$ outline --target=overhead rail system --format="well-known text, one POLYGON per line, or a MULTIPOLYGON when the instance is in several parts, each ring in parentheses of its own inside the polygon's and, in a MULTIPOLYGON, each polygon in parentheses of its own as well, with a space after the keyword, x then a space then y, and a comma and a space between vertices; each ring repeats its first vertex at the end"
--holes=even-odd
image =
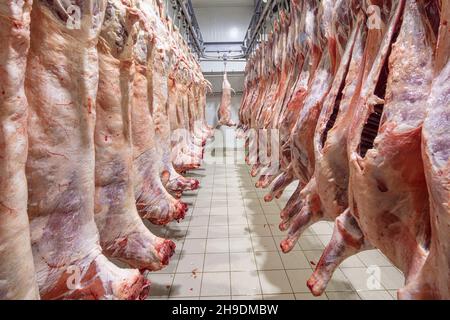
POLYGON ((219 61, 238 60, 247 59, 248 57, 260 42, 264 40, 268 31, 272 28, 273 22, 277 17, 277 13, 283 8, 289 10, 289 0, 258 0, 249 26, 247 30, 245 38, 243 42, 216 42, 212 43, 204 42, 200 28, 197 21, 191 0, 166 0, 166 5, 169 1, 172 11, 173 19, 184 35, 189 46, 196 54, 198 58, 204 60, 219 61))
POLYGON ((191 49, 197 56, 197 58, 202 58, 204 51, 204 43, 200 29, 196 18, 191 0, 165 0, 166 4, 166 8, 170 8, 168 14, 171 15, 175 25, 178 27, 185 38, 188 44, 191 49))

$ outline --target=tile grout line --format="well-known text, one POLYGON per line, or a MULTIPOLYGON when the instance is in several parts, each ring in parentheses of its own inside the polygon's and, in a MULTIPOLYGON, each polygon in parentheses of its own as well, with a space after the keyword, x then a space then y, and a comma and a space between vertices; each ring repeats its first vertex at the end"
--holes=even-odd
MULTIPOLYGON (((177 262, 177 266, 176 266, 174 275, 173 277, 171 286, 169 290, 168 297, 169 299, 172 292, 173 284, 174 284, 174 280, 177 274, 181 274, 182 273, 178 273, 178 268, 182 255, 184 252, 184 246, 187 239, 187 234, 189 231, 191 225, 193 214, 194 216, 197 201, 198 199, 198 192, 197 192, 192 210, 190 219, 186 232, 184 236, 182 247, 180 251, 180 256, 177 262)), ((201 289, 201 283, 200 285, 200 291, 201 289)), ((203 273, 202 276, 203 278, 203 273)))
MULTIPOLYGON (((212 201, 212 195, 211 197, 209 209, 208 222, 208 223, 206 231, 205 246, 204 252, 203 255, 203 263, 201 271, 202 272, 201 281, 200 279, 199 299, 202 297, 202 291, 203 279, 205 271, 206 251, 207 246, 208 242, 209 230, 211 217, 212 201)), ((214 191, 215 179, 215 175, 216 167, 214 164, 214 171, 212 179, 212 187, 214 191)))
MULTIPOLYGON (((262 285, 260 271, 259 273, 258 266, 256 260, 256 255, 253 243, 253 237, 250 227, 249 229, 249 234, 251 241, 251 246, 254 260, 257 274, 258 276, 258 280, 259 282, 261 295, 263 298, 264 300, 264 294, 262 285)), ((246 213, 246 217, 247 215, 247 208, 248 207, 244 206, 244 209, 246 213)), ((254 191, 255 188, 254 183, 253 186, 250 188, 254 191)), ((247 216, 247 220, 248 222, 248 218, 247 216)), ((253 183, 253 180, 252 181, 253 183)), ((258 202, 259 204, 259 201, 258 202)), ((261 209, 262 211, 262 208, 261 209)))

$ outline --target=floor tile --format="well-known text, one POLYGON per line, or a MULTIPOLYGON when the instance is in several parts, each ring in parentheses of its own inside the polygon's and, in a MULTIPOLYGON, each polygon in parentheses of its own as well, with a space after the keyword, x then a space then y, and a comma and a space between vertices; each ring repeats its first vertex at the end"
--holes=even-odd
POLYGON ((201 277, 203 276, 200 274, 195 275, 197 276, 193 276, 192 273, 177 273, 174 278, 174 280, 170 292, 170 297, 191 297, 195 296, 199 297, 200 295, 201 277))
POLYGON ((264 251, 278 251, 277 249, 277 245, 272 237, 259 237, 257 236, 253 237, 252 235, 252 239, 253 247, 255 252, 264 251))
POLYGON ((188 229, 187 227, 173 226, 169 226, 165 235, 166 238, 175 239, 180 239, 184 238, 186 234, 188 229))
POLYGON ((211 200, 208 200, 205 199, 201 200, 197 200, 195 204, 195 208, 207 208, 211 207, 211 200))
POLYGON ((229 246, 230 252, 235 252, 237 253, 242 252, 251 252, 252 250, 252 242, 250 237, 238 237, 234 238, 230 237, 229 240, 229 246))
POLYGON ((256 270, 256 263, 254 258, 252 254, 244 253, 230 253, 230 261, 231 271, 243 271, 256 270))
POLYGON ((277 204, 273 205, 262 205, 263 212, 267 215, 279 215, 280 211, 281 211, 277 204))
POLYGON ((263 300, 263 296, 261 295, 239 295, 237 296, 233 295, 232 298, 232 300, 263 300))
POLYGON ((192 227, 193 226, 189 227, 186 237, 186 239, 192 239, 196 238, 198 239, 205 238, 207 237, 208 227, 204 226, 196 226, 192 227))
POLYGON ((399 270, 394 267, 381 267, 381 275, 380 279, 381 283, 385 289, 390 290, 396 290, 401 288, 404 287, 405 283, 405 279, 403 275, 399 270))
POLYGON ((272 235, 275 236, 284 236, 286 235, 286 231, 281 231, 278 224, 268 224, 268 226, 270 230, 272 235))
POLYGON ((300 269, 298 270, 287 270, 287 275, 293 290, 296 293, 309 293, 310 291, 307 286, 306 283, 312 273, 311 269, 300 269))
POLYGON ((259 270, 284 270, 284 267, 278 252, 257 252, 255 254, 255 258, 258 271, 259 270))
POLYGON ((364 300, 393 300, 393 298, 389 293, 389 292, 382 290, 384 291, 358 291, 358 295, 364 300))
POLYGON ((266 294, 268 295, 263 295, 263 299, 266 300, 295 300, 295 296, 292 294, 266 294))
POLYGON ((289 281, 284 270, 276 270, 274 271, 259 271, 259 276, 263 293, 264 294, 290 293, 292 293, 292 289, 290 285, 289 281))
POLYGON ((313 269, 316 267, 321 257, 322 253, 322 251, 320 250, 309 250, 307 251, 303 251, 308 261, 313 269))
POLYGON ((282 253, 281 254, 281 258, 285 269, 309 269, 311 270, 310 264, 306 257, 304 253, 300 251, 292 251, 286 254, 282 253))
POLYGON ((329 224, 328 222, 322 221, 321 222, 315 223, 315 224, 311 226, 311 228, 315 233, 319 235, 322 234, 326 235, 328 234, 332 234, 333 230, 333 229, 329 224))
POLYGON ((212 226, 226 226, 229 224, 228 221, 228 216, 226 215, 215 216, 211 215, 209 225, 212 226))
POLYGON ((253 271, 231 272, 231 290, 233 298, 236 296, 261 295, 262 293, 261 288, 257 271, 253 271))
POLYGON ((233 226, 229 226, 229 237, 242 237, 246 236, 250 234, 249 229, 250 228, 246 225, 231 225, 233 226))
POLYGON ((397 297, 397 290, 388 290, 389 293, 394 300, 395 300, 399 299, 397 297))
POLYGON ((205 256, 205 260, 203 268, 204 273, 205 272, 226 272, 230 271, 230 257, 229 253, 207 253, 205 256))
POLYGON ((298 242, 302 250, 323 250, 324 246, 321 240, 315 235, 302 235, 299 240, 298 242))
POLYGON ((325 293, 320 296, 314 296, 310 293, 295 293, 295 296, 296 300, 328 300, 328 298, 325 293))
POLYGON ((361 299, 356 292, 346 291, 344 292, 327 292, 326 295, 327 296, 329 300, 361 300, 361 299))
POLYGON ((279 215, 280 214, 274 214, 276 215, 270 214, 266 214, 265 216, 268 224, 277 225, 280 223, 281 219, 279 215))
POLYGON ((378 250, 369 250, 367 251, 361 252, 357 254, 358 258, 363 262, 365 266, 369 267, 370 266, 380 266, 378 267, 386 266, 390 266, 392 265, 387 258, 382 255, 378 250))
POLYGON ((228 226, 209 226, 208 231, 208 239, 219 238, 227 238, 228 236, 228 226))
POLYGON ((245 214, 243 215, 229 215, 229 225, 246 225, 248 224, 247 217, 245 214))
POLYGON ((149 278, 151 282, 151 285, 150 296, 164 297, 164 296, 168 297, 174 278, 175 274, 157 274, 151 273, 148 278, 149 278))
POLYGON ((253 236, 251 237, 264 236, 272 236, 272 234, 269 226, 267 225, 254 225, 256 226, 251 226, 249 227, 250 231, 250 234, 253 236))
POLYGON ((343 268, 342 271, 353 286, 357 291, 378 290, 384 289, 379 280, 376 276, 372 275, 367 268, 343 268))
POLYGON ((227 211, 229 216, 237 215, 241 215, 246 214, 245 207, 243 206, 235 206, 233 202, 230 202, 230 206, 229 206, 227 211))
POLYGON ((230 250, 229 245, 228 238, 221 238, 213 239, 215 238, 211 239, 208 239, 206 245, 206 252, 209 253, 228 253, 230 250))
POLYGON ((216 208, 222 208, 227 207, 228 203, 227 200, 216 200, 211 202, 211 206, 213 209, 211 212, 215 211, 216 208))
POLYGON ((180 258, 177 268, 177 273, 183 273, 200 272, 202 271, 204 259, 204 254, 183 254, 180 258))
POLYGON ((208 226, 209 222, 209 215, 195 215, 191 218, 190 227, 199 226, 208 226))
POLYGON ((248 216, 247 214, 248 223, 250 226, 259 225, 267 225, 268 223, 265 215, 253 215, 249 214, 248 216))
POLYGON ((183 252, 185 252, 191 254, 202 254, 205 252, 206 246, 206 239, 186 239, 184 243, 183 252))
POLYGON ((231 296, 208 296, 210 297, 206 296, 202 296, 201 295, 200 300, 231 300, 231 296))
POLYGON ((204 273, 203 275, 201 291, 201 296, 227 296, 231 294, 230 276, 230 272, 216 272, 214 273, 204 273))
POLYGON ((209 207, 205 208, 195 208, 193 212, 193 217, 196 217, 201 215, 205 215, 209 216, 211 209, 212 208, 209 207))
POLYGON ((356 256, 352 256, 343 261, 340 265, 341 268, 345 268, 360 267, 364 267, 364 265, 359 258, 355 255, 356 256))

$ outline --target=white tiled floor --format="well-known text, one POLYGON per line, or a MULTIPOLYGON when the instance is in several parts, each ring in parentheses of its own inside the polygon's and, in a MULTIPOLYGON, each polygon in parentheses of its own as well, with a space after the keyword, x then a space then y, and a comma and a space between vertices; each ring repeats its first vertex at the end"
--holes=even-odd
MULTIPOLYGON (((249 174, 249 168, 243 164, 235 164, 232 151, 224 158, 226 164, 211 163, 214 158, 210 155, 205 159, 209 163, 192 175, 201 181, 201 189, 195 192, 187 192, 183 199, 191 208, 183 223, 162 227, 151 226, 152 231, 159 235, 174 240, 177 244, 177 252, 166 269, 148 275, 152 282, 151 299, 295 299, 299 300, 312 299, 395 299, 397 290, 402 284, 404 280, 403 276, 382 254, 375 250, 361 253, 346 260, 335 273, 327 288, 326 293, 320 297, 313 297, 307 288, 306 283, 320 257, 323 249, 330 239, 333 227, 331 223, 321 222, 314 225, 305 232, 291 253, 283 254, 278 246, 284 234, 278 229, 279 213, 293 191, 294 185, 287 189, 282 199, 266 204, 262 198, 267 191, 254 188, 254 180, 249 174)), ((220 159, 217 151, 214 159, 220 159)))

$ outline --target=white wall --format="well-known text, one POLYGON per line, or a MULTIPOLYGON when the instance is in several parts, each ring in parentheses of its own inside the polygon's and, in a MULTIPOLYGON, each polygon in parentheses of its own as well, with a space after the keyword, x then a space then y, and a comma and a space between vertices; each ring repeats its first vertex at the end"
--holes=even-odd
POLYGON ((240 6, 238 7, 196 7, 195 10, 196 17, 200 27, 204 42, 241 42, 244 40, 246 32, 253 14, 253 7, 247 6, 240 6))
MULTIPOLYGON (((200 64, 203 72, 224 72, 225 68, 224 62, 220 61, 201 61, 200 64)), ((239 60, 237 61, 229 60, 226 67, 227 72, 241 72, 245 71, 246 61, 241 61, 239 60)))
MULTIPOLYGON (((209 0, 207 1, 193 1, 194 7, 197 20, 202 33, 204 42, 243 42, 246 33, 254 11, 254 1, 216 1, 209 0)), ((240 75, 235 74, 229 78, 234 90, 243 92, 244 73, 246 61, 236 61, 228 60, 226 70, 229 72, 241 72, 240 75)), ((200 63, 202 70, 205 74, 212 73, 223 73, 225 69, 223 61, 201 61, 200 63)), ((212 76, 207 75, 206 78, 211 81, 215 92, 221 92, 221 85, 222 81, 221 76, 214 75, 212 76)), ((212 57, 218 54, 208 53, 212 57)))
MULTIPOLYGON (((228 73, 227 77, 230 83, 232 88, 234 89, 237 94, 242 93, 244 85, 244 75, 240 73, 236 74, 232 73, 228 73)), ((220 93, 222 92, 223 80, 223 73, 219 73, 215 74, 205 74, 205 78, 212 84, 212 89, 214 93, 220 93)))

